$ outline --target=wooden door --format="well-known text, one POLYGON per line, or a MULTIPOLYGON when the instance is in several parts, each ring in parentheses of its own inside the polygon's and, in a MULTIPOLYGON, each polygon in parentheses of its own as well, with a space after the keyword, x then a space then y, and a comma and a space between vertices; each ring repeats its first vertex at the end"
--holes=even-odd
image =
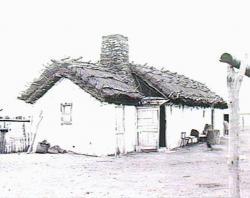
POLYGON ((137 145, 139 146, 139 150, 154 149, 158 149, 159 145, 159 107, 137 107, 137 145))

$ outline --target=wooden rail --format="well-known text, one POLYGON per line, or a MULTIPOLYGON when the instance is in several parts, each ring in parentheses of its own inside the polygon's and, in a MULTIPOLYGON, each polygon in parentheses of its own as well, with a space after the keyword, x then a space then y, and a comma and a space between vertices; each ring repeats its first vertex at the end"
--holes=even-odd
POLYGON ((30 120, 14 119, 0 119, 0 122, 30 122, 30 120))

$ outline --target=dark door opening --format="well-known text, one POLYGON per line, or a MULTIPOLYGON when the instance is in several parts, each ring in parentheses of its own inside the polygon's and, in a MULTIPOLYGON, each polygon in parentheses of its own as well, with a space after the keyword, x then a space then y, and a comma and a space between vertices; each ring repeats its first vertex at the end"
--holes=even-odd
POLYGON ((166 120, 165 105, 161 105, 160 108, 160 129, 159 134, 160 132, 159 137, 159 147, 166 147, 166 120))
POLYGON ((229 122, 229 114, 225 114, 223 115, 224 119, 222 120, 229 122))

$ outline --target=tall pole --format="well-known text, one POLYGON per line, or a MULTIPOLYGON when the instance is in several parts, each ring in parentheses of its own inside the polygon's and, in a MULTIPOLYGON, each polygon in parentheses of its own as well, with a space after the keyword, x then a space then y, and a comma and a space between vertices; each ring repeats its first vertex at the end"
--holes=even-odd
POLYGON ((229 121, 229 142, 228 147, 229 157, 228 161, 229 173, 229 189, 230 197, 235 198, 240 198, 240 185, 239 164, 239 160, 240 138, 240 123, 239 100, 239 93, 244 73, 245 75, 245 63, 241 63, 240 71, 236 72, 234 66, 230 65, 228 65, 227 79, 227 84, 229 99, 229 108, 230 112, 229 121))

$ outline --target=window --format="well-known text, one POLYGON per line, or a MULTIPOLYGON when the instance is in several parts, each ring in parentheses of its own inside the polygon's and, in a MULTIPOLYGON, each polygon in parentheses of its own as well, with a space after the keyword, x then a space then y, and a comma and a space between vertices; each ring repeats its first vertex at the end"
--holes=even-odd
POLYGON ((61 125, 71 125, 72 123, 72 103, 61 103, 60 107, 61 115, 61 125))

